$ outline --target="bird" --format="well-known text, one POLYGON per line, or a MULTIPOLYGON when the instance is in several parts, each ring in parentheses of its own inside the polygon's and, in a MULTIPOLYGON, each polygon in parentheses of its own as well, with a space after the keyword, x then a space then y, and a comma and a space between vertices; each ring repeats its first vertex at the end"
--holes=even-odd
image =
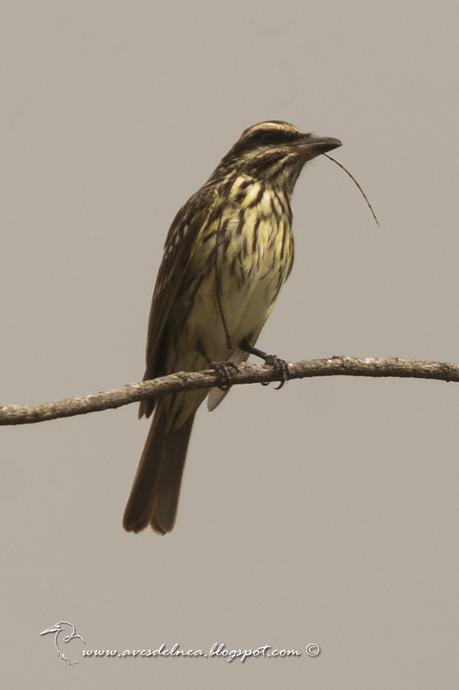
POLYGON ((49 628, 42 631, 39 635, 54 634, 54 645, 58 655, 65 662, 70 665, 79 662, 71 661, 68 656, 61 651, 58 642, 58 638, 61 633, 65 632, 65 626, 70 628, 70 632, 62 638, 64 643, 68 643, 73 639, 80 639, 84 645, 86 642, 82 636, 76 632, 76 628, 71 622, 65 621, 59 621, 49 628))
POLYGON ((340 140, 304 132, 291 123, 279 120, 267 120, 248 127, 222 159, 208 179, 178 211, 168 232, 154 290, 148 325, 144 381, 179 371, 198 371, 212 367, 217 372, 219 387, 208 390, 181 391, 156 400, 146 399, 140 402, 139 417, 153 417, 123 517, 123 526, 127 531, 138 532, 149 526, 163 536, 174 528, 185 459, 196 411, 207 395, 209 411, 215 409, 230 388, 231 371, 253 354, 277 368, 282 385, 288 377, 288 367, 285 361, 255 347, 258 337, 291 270, 294 257, 291 198, 298 177, 307 162, 342 145, 340 140))

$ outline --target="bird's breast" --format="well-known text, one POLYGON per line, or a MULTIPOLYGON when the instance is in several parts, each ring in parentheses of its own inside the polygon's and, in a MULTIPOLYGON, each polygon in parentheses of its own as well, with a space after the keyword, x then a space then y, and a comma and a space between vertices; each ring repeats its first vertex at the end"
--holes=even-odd
POLYGON ((203 229, 189 268, 189 279, 186 300, 187 308, 182 311, 181 324, 204 345, 214 359, 228 357, 227 339, 236 344, 261 328, 271 310, 280 288, 287 277, 293 260, 293 240, 288 199, 283 199, 278 193, 259 183, 244 187, 243 195, 224 205, 221 215, 203 229))
POLYGON ((220 251, 220 256, 225 267, 228 282, 233 284, 231 289, 250 290, 261 281, 265 283, 268 291, 286 278, 290 267, 293 253, 293 238, 291 230, 291 218, 288 212, 289 207, 288 200, 284 200, 278 192, 265 187, 260 183, 254 183, 247 191, 238 210, 228 220, 224 227, 223 247, 227 247, 225 252, 220 251))

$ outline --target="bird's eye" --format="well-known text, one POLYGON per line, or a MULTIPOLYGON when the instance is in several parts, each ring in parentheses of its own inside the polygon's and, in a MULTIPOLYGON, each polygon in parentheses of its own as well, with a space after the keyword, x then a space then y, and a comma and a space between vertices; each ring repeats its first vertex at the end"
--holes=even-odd
POLYGON ((280 133, 276 132, 264 132, 266 133, 261 133, 260 139, 260 143, 263 144, 271 144, 280 143, 281 140, 282 142, 282 134, 280 137, 280 133))
POLYGON ((279 145, 292 142, 303 136, 302 134, 292 131, 280 129, 275 129, 273 130, 267 130, 255 132, 252 134, 247 143, 254 147, 266 145, 279 145))
POLYGON ((228 155, 237 157, 251 151, 256 151, 259 147, 280 145, 293 142, 304 135, 298 132, 286 130, 280 128, 276 129, 262 129, 256 130, 250 133, 246 133, 233 147, 228 155))
POLYGON ((254 133, 250 139, 250 144, 253 146, 257 146, 268 145, 272 144, 281 143, 283 140, 282 132, 274 131, 260 131, 254 133))

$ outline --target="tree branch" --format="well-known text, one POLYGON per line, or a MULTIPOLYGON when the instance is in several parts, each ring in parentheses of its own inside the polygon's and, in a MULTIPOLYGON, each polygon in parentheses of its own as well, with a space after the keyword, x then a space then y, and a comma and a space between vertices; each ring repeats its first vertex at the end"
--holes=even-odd
MULTIPOLYGON (((188 390, 211 388, 217 384, 218 375, 212 369, 196 372, 181 372, 147 381, 126 385, 118 389, 80 397, 26 406, 12 405, 0 406, 0 425, 13 425, 33 423, 116 408, 151 397, 158 398, 167 394, 188 390)), ((289 364, 290 379, 297 379, 324 376, 350 376, 416 378, 459 382, 459 365, 434 361, 410 360, 395 358, 357 358, 341 356, 335 356, 330 358, 302 361, 289 364)), ((269 365, 241 364, 231 377, 233 385, 279 381, 279 374, 269 365)))

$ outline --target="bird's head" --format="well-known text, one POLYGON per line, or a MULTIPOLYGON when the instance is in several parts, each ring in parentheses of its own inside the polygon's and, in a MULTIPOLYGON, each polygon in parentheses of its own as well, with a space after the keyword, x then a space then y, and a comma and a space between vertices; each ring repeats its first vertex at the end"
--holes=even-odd
POLYGON ((246 174, 275 186, 281 186, 292 192, 298 176, 306 162, 317 156, 341 146, 341 142, 337 138, 319 137, 312 134, 303 132, 293 125, 284 121, 273 120, 259 123, 244 130, 241 136, 222 160, 215 173, 224 174, 233 170, 246 174))
POLYGON ((42 631, 40 635, 50 634, 62 632, 68 632, 67 628, 70 630, 69 637, 75 636, 75 626, 71 623, 67 621, 59 621, 49 628, 42 631))

